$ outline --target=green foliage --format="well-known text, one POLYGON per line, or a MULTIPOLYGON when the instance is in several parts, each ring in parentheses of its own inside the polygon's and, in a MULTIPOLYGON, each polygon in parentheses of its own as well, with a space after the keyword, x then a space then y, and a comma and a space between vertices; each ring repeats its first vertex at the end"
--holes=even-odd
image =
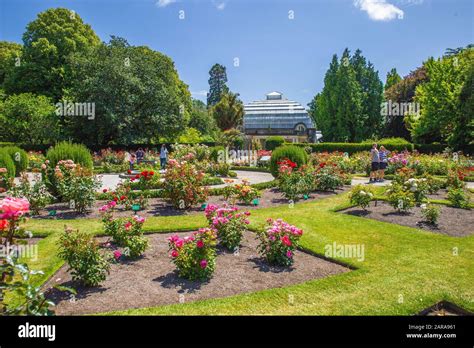
POLYGON ((447 197, 450 202, 454 207, 467 209, 469 206, 470 199, 468 193, 462 188, 457 188, 451 187, 448 189, 448 193, 447 197))
POLYGON ((230 92, 226 84, 227 80, 226 67, 219 64, 214 64, 209 72, 210 77, 208 81, 209 83, 209 92, 207 96, 207 106, 208 108, 212 107, 218 103, 221 99, 223 94, 230 92))
POLYGON ((423 216, 427 222, 433 225, 436 225, 440 214, 440 208, 432 204, 422 204, 421 207, 421 212, 423 216))
POLYGON ((428 77, 428 81, 418 86, 416 90, 415 101, 419 102, 422 106, 420 114, 406 115, 405 120, 414 140, 421 143, 442 142, 448 143, 452 147, 460 148, 474 142, 474 121, 472 117, 472 84, 474 71, 472 67, 474 59, 474 47, 463 51, 457 55, 435 60, 431 57, 424 65, 428 77))
POLYGON ((1 132, 0 137, 1 140, 12 141, 19 143, 40 144, 47 142, 55 141, 58 135, 58 116, 55 115, 55 108, 50 99, 41 95, 36 95, 29 93, 21 93, 23 94, 12 95, 8 96, 4 101, 0 101, 0 128, 9 130, 6 132, 1 132))
POLYGON ((365 210, 366 210, 374 196, 372 190, 368 187, 359 184, 352 189, 349 195, 350 201, 352 205, 359 206, 365 210))
POLYGON ((296 163, 298 167, 300 167, 307 163, 308 159, 308 155, 302 148, 292 145, 287 145, 276 148, 272 153, 270 164, 270 169, 272 174, 275 178, 278 177, 278 173, 279 167, 278 163, 285 159, 288 159, 296 163))
MULTIPOLYGON (((352 154, 357 152, 368 151, 372 148, 372 142, 368 143, 322 143, 312 144, 314 143, 306 144, 293 144, 293 145, 301 148, 310 147, 313 152, 330 152, 339 151, 345 153, 352 154)), ((400 144, 381 143, 377 142, 378 144, 383 145, 390 151, 396 151, 400 152, 405 150, 413 151, 414 145, 409 143, 407 144, 398 143, 400 144)))
POLYGON ((396 68, 392 68, 387 74, 386 78, 386 82, 384 88, 386 90, 395 85, 401 81, 401 77, 400 76, 397 72, 396 68))
POLYGON ((225 150, 224 146, 215 146, 211 148, 210 155, 210 159, 215 162, 220 162, 224 161, 225 157, 225 150))
POLYGON ((46 157, 50 162, 50 164, 53 168, 60 160, 72 160, 75 164, 79 164, 84 167, 89 169, 93 169, 93 163, 92 156, 90 152, 87 147, 81 144, 76 144, 69 142, 61 142, 50 148, 47 152, 46 157))
POLYGON ((193 98, 192 103, 192 108, 189 123, 189 127, 191 127, 198 130, 201 134, 214 136, 215 130, 216 132, 217 126, 215 120, 212 115, 208 111, 206 105, 201 101, 193 98))
POLYGON ((96 177, 86 170, 77 167, 72 175, 67 180, 63 179, 58 180, 58 190, 63 200, 69 203, 70 208, 79 213, 85 213, 87 209, 92 207, 96 198, 95 192, 100 186, 100 181, 96 177))
POLYGON ((405 189, 403 185, 402 185, 393 181, 389 188, 386 192, 389 204, 395 209, 399 212, 407 212, 412 209, 415 205, 415 198, 413 192, 405 189))
POLYGON ((230 251, 238 250, 241 241, 243 237, 243 233, 246 229, 249 222, 247 216, 251 214, 248 212, 241 212, 235 207, 220 207, 213 205, 207 205, 205 213, 209 223, 210 227, 216 231, 221 244, 230 251))
POLYGON ((35 285, 32 276, 43 274, 42 271, 31 270, 27 264, 18 262, 17 258, 7 255, 0 264, 0 314, 5 315, 13 315, 18 316, 22 315, 31 316, 42 316, 51 315, 54 313, 49 307, 54 306, 53 302, 47 299, 42 291, 41 287, 35 285), (10 306, 6 308, 3 299, 3 295, 9 293, 14 293, 20 296, 20 304, 16 306, 10 306))
POLYGON ((30 214, 35 215, 39 214, 40 210, 44 208, 47 204, 51 203, 54 197, 49 193, 45 184, 43 180, 38 180, 33 184, 31 184, 26 173, 24 173, 20 179, 20 183, 12 188, 10 192, 11 196, 16 197, 26 198, 29 202, 30 206, 30 214))
POLYGON ((210 110, 210 111, 214 118, 218 127, 224 131, 236 128, 242 124, 243 120, 244 111, 244 107, 242 102, 239 98, 239 93, 233 93, 229 91, 223 94, 220 99, 210 110))
POLYGON ((348 141, 353 142, 376 136, 380 133, 382 122, 382 116, 380 110, 383 86, 372 64, 363 57, 360 50, 356 51, 351 58, 349 49, 345 49, 339 63, 337 55, 334 55, 324 79, 324 87, 322 92, 315 96, 310 105, 310 114, 322 132, 324 141, 348 141))
POLYGON ((15 176, 16 168, 15 170, 15 165, 13 161, 8 152, 4 151, 3 148, 0 148, 0 168, 6 168, 7 170, 7 177, 10 178, 14 178, 15 176))
POLYGON ((102 219, 104 226, 104 231, 106 235, 112 236, 114 243, 120 247, 124 248, 123 255, 131 259, 135 259, 141 256, 148 247, 148 239, 143 236, 143 230, 142 230, 145 219, 137 216, 125 218, 114 219, 113 216, 112 208, 106 206, 105 212, 103 215, 102 219))
POLYGON ((72 63, 76 68, 77 77, 74 81, 68 97, 81 101, 94 101, 96 118, 74 117, 65 120, 70 137, 89 145, 116 143, 129 144, 140 142, 152 143, 164 135, 169 138, 179 135, 184 125, 188 124, 191 107, 191 97, 187 87, 180 79, 173 62, 168 56, 144 46, 130 46, 125 39, 114 37, 109 41, 98 46, 87 56, 74 56, 72 63))
POLYGON ((182 134, 177 138, 177 142, 180 143, 193 144, 200 143, 202 140, 201 134, 197 129, 193 128, 185 128, 182 134))
POLYGON ((22 46, 19 44, 12 42, 4 41, 0 41, 0 86, 3 85, 4 80, 8 70, 13 69, 16 63, 21 56, 22 46))
POLYGON ((99 246, 91 234, 66 228, 64 232, 60 235, 58 256, 67 263, 71 272, 73 280, 78 280, 86 286, 96 286, 105 280, 109 271, 110 265, 108 261, 109 257, 105 257, 101 252, 99 246))
POLYGON ((8 146, 1 149, 6 152, 10 155, 10 156, 15 166, 15 172, 16 176, 19 176, 21 172, 23 172, 27 170, 29 162, 28 156, 27 152, 20 148, 16 146, 8 146))
POLYGON ((314 189, 321 191, 334 191, 344 185, 344 177, 336 167, 330 166, 326 166, 318 169, 315 173, 314 178, 314 189))
POLYGON ((268 150, 273 150, 278 147, 283 145, 285 141, 284 137, 280 136, 269 136, 265 141, 265 149, 268 150))
POLYGON ((169 238, 169 250, 172 261, 176 266, 181 277, 191 280, 205 280, 210 278, 215 270, 216 256, 216 250, 217 238, 214 230, 208 228, 204 228, 183 239, 176 235, 169 238))
POLYGON ((52 8, 38 14, 37 18, 28 24, 23 35, 23 48, 21 58, 21 64, 8 71, 5 80, 5 88, 8 94, 14 93, 29 92, 43 94, 57 101, 63 96, 63 92, 71 86, 71 81, 74 77, 73 67, 69 60, 74 54, 82 54, 86 56, 91 49, 99 44, 100 40, 89 25, 85 24, 76 12, 64 8, 52 8))

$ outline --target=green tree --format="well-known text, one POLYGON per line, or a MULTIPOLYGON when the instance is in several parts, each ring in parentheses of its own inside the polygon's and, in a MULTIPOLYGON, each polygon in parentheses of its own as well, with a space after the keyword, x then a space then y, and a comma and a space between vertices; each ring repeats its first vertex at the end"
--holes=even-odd
POLYGON ((15 63, 20 62, 21 60, 21 54, 22 46, 16 43, 5 41, 0 41, 0 86, 3 85, 4 80, 7 72, 11 70, 15 67, 15 63))
POLYGON ((236 128, 242 124, 244 112, 244 107, 242 101, 238 98, 240 94, 228 92, 223 94, 221 99, 216 105, 212 107, 211 112, 219 128, 224 131, 229 129, 236 128))
POLYGON ((95 46, 101 42, 90 26, 84 23, 78 14, 71 10, 63 8, 57 8, 47 10, 38 14, 37 19, 29 23, 23 36, 23 46, 20 64, 8 73, 5 80, 5 91, 10 94, 14 93, 29 92, 46 95, 57 102, 63 95, 63 91, 71 86, 70 71, 73 66, 69 62, 70 55, 79 53, 86 55, 95 46))
POLYGON ((472 76, 471 70, 474 63, 474 49, 462 50, 459 54, 442 58, 437 60, 430 58, 424 64, 428 76, 428 80, 416 88, 415 100, 421 104, 421 113, 417 115, 407 115, 405 119, 408 125, 412 136, 415 141, 421 143, 446 142, 453 147, 459 148, 472 142, 472 128, 473 124, 472 103, 472 76))
POLYGON ((50 99, 44 96, 25 93, 24 94, 12 95, 8 97, 2 102, 0 102, 0 129, 9 130, 5 132, 1 132, 0 136, 3 141, 9 141, 21 143, 38 144, 51 142, 56 140, 58 129, 58 118, 55 112, 55 108, 50 99))
POLYGON ((226 84, 227 82, 227 77, 226 70, 225 66, 218 64, 214 64, 209 72, 210 77, 208 81, 209 83, 209 91, 207 95, 207 104, 208 108, 212 107, 217 104, 220 100, 223 94, 228 93, 229 89, 226 84))
POLYGON ((192 103, 192 107, 189 124, 189 127, 193 128, 199 131, 203 135, 214 136, 217 128, 216 122, 213 117, 208 110, 204 102, 193 98, 192 103))
POLYGON ((387 74, 386 78, 386 82, 384 88, 386 90, 393 86, 401 81, 401 77, 400 76, 397 72, 396 68, 392 68, 387 74))
POLYGON ((158 141, 159 137, 169 138, 182 132, 183 126, 188 124, 191 107, 191 97, 187 86, 180 80, 172 59, 145 46, 131 46, 123 38, 113 37, 109 43, 100 45, 88 56, 76 55, 73 60, 77 77, 67 97, 71 100, 95 103, 95 119, 84 117, 67 117, 65 121, 70 136, 90 145, 104 145, 115 143, 127 144, 158 141))

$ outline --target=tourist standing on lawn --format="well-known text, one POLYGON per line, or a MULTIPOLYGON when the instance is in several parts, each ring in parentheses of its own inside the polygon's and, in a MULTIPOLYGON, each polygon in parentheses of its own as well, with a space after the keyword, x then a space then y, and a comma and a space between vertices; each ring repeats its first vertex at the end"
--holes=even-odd
POLYGON ((145 154, 144 149, 140 147, 137 151, 136 154, 137 160, 137 164, 140 164, 141 161, 143 161, 145 154))
POLYGON ((374 143, 371 150, 371 171, 370 176, 369 183, 376 182, 377 182, 377 178, 379 169, 380 161, 380 157, 379 152, 377 148, 377 144, 375 143, 374 143))
POLYGON ((379 181, 384 181, 384 177, 385 171, 388 165, 388 156, 390 152, 383 146, 380 147, 379 156, 380 160, 379 165, 379 181))
POLYGON ((162 144, 160 152, 160 165, 162 170, 164 170, 166 166, 167 161, 168 151, 165 144, 162 144))
POLYGON ((133 152, 130 156, 129 162, 130 170, 134 170, 134 165, 136 162, 136 156, 133 152))

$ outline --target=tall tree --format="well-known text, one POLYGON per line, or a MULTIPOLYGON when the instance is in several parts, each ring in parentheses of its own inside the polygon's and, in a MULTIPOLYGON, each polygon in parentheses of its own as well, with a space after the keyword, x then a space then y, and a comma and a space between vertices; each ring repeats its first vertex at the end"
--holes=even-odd
POLYGON ((217 104, 220 100, 223 94, 227 93, 229 90, 226 84, 227 80, 226 68, 219 64, 214 64, 209 72, 210 77, 208 81, 209 83, 209 91, 207 95, 207 106, 208 108, 212 107, 217 104))
POLYGON ((190 116, 189 127, 197 129, 202 135, 210 135, 212 136, 215 132, 217 128, 216 122, 215 120, 206 107, 206 104, 200 100, 196 99, 192 99, 192 108, 190 116))
POLYGON ((79 117, 70 117, 65 120, 70 135, 88 144, 106 145, 113 143, 126 144, 157 141, 158 137, 170 137, 179 133, 189 121, 189 113, 191 109, 191 99, 187 86, 180 80, 172 59, 145 46, 131 46, 122 38, 112 37, 109 43, 100 45, 88 57, 76 56, 73 60, 77 77, 68 97, 72 100, 95 103, 95 118, 79 117))
POLYGON ((242 124, 244 112, 243 102, 238 98, 240 94, 228 92, 223 94, 221 99, 216 105, 212 107, 211 112, 219 128, 224 131, 231 129, 236 128, 242 124))
POLYGON ((57 102, 63 95, 63 91, 70 87, 71 81, 69 77, 71 66, 68 61, 72 54, 80 53, 85 55, 95 46, 101 42, 90 26, 84 23, 79 15, 71 10, 63 8, 55 8, 39 13, 37 19, 29 23, 23 36, 23 46, 20 64, 7 75, 5 82, 5 89, 7 93, 14 93, 29 92, 47 95, 57 102))
POLYGON ((9 131, 5 131, 0 132, 0 139, 4 141, 9 141, 21 143, 38 144, 51 142, 56 140, 58 119, 55 113, 55 108, 50 99, 44 96, 30 94, 30 93, 13 95, 9 96, 2 102, 0 102, 0 129, 9 131))
POLYGON ((4 41, 0 41, 0 86, 2 86, 6 75, 8 71, 12 70, 17 63, 21 62, 21 55, 22 45, 12 42, 4 41))
POLYGON ((401 81, 401 77, 400 76, 397 72, 396 68, 392 68, 387 74, 386 78, 386 82, 384 88, 386 90, 393 86, 401 81))
POLYGON ((473 89, 471 71, 474 60, 474 48, 463 50, 457 55, 442 58, 437 60, 430 58, 424 64, 429 80, 416 88, 415 100, 421 104, 421 115, 409 115, 405 117, 414 140, 421 143, 444 142, 456 148, 461 148, 474 140, 471 136, 474 115, 470 113, 473 89))

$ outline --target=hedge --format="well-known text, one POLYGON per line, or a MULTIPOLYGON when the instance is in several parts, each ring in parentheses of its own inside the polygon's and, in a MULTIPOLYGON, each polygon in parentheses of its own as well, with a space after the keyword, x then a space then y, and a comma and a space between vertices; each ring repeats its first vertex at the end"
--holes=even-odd
POLYGON ((15 165, 13 161, 8 152, 4 151, 4 149, 0 147, 0 168, 6 168, 7 170, 7 175, 10 179, 15 177, 15 165))
POLYGON ((286 146, 281 146, 274 150, 271 157, 270 164, 270 170, 272 175, 276 178, 278 175, 278 166, 279 168, 278 162, 283 161, 281 160, 288 159, 297 163, 297 166, 300 167, 308 162, 308 155, 305 150, 299 147, 291 145, 284 145, 286 146))
POLYGON ((54 167, 61 160, 71 160, 75 163, 87 168, 92 169, 93 165, 92 155, 87 147, 81 144, 76 144, 69 142, 61 142, 50 148, 47 153, 46 157, 50 162, 51 166, 54 167))
POLYGON ((19 177, 20 173, 27 170, 29 162, 28 158, 28 154, 22 149, 16 146, 8 146, 0 148, 5 152, 8 153, 12 160, 14 164, 15 168, 15 175, 19 177))
POLYGON ((282 146, 285 142, 285 141, 284 137, 280 136, 269 136, 265 141, 265 149, 268 150, 273 150, 280 146, 282 146))
MULTIPOLYGON (((370 151, 372 147, 372 143, 294 143, 293 145, 302 148, 310 148, 312 152, 333 152, 337 151, 352 154, 357 152, 366 151, 370 151)), ((410 144, 390 144, 378 143, 379 145, 383 145, 390 151, 398 151, 398 152, 406 150, 410 151, 414 151, 414 145, 409 143, 410 144)))

